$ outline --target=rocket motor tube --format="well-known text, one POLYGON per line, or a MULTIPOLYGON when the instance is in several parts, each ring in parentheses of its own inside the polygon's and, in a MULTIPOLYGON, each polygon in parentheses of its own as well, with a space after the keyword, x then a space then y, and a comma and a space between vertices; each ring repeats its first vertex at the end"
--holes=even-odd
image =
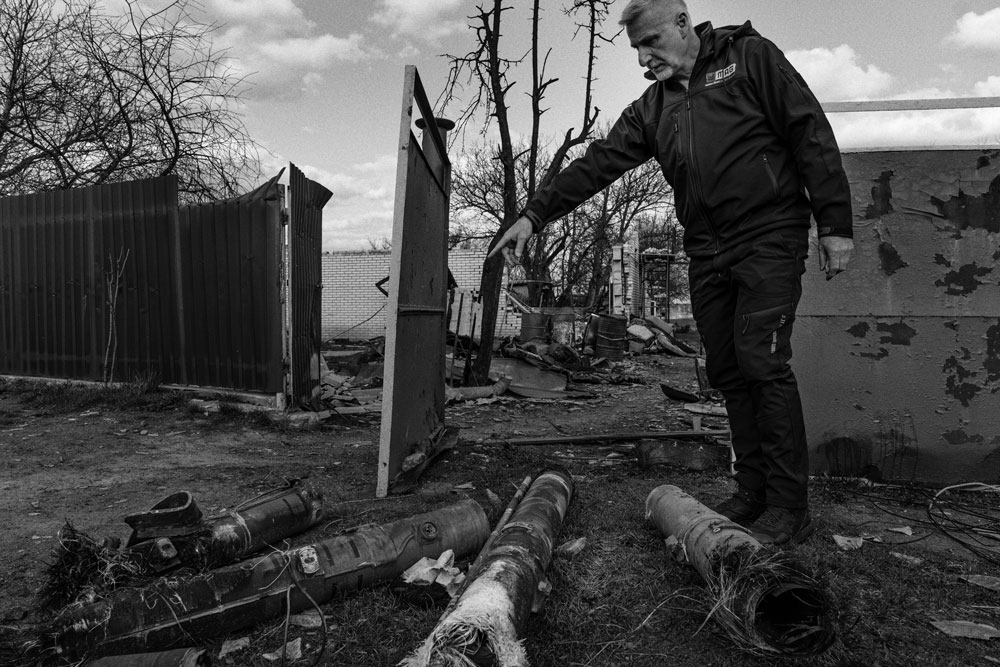
POLYGON ((487 518, 479 504, 469 499, 443 508, 376 526, 362 526, 347 533, 307 546, 281 551, 193 576, 163 578, 144 588, 119 590, 104 600, 60 614, 50 632, 56 651, 74 659, 85 654, 92 656, 159 651, 190 644, 191 640, 221 635, 288 612, 295 613, 332 600, 336 595, 397 576, 423 557, 436 558, 451 548, 458 558, 478 552, 491 532, 487 518))
POLYGON ((717 559, 745 550, 756 551, 762 548, 761 544, 751 536, 747 530, 705 506, 676 486, 662 485, 652 490, 646 499, 646 515, 665 537, 672 536, 682 545, 687 559, 703 578, 709 577, 715 569, 717 559))
POLYGON ((708 508, 677 487, 662 484, 650 493, 646 502, 646 517, 654 523, 663 535, 676 537, 687 561, 702 575, 710 593, 720 602, 714 606, 713 616, 737 645, 756 651, 789 656, 811 656, 826 650, 835 640, 829 596, 813 576, 787 553, 765 549, 747 530, 708 508))
POLYGON ((539 589, 551 560, 555 542, 573 494, 573 481, 568 472, 559 470, 542 473, 531 484, 506 523, 495 532, 493 541, 487 545, 469 574, 466 585, 426 640, 407 658, 400 663, 405 667, 429 667, 437 665, 457 665, 486 664, 508 667, 528 665, 522 640, 533 607, 539 600, 539 589))
POLYGON ((111 656, 88 661, 81 667, 209 667, 212 663, 211 658, 204 649, 194 648, 184 648, 165 652, 111 656))
POLYGON ((288 537, 304 532, 319 522, 323 516, 322 495, 310 486, 297 480, 282 489, 277 489, 247 503, 225 516, 206 520, 205 524, 211 531, 211 537, 206 549, 208 565, 213 567, 232 562, 288 537))

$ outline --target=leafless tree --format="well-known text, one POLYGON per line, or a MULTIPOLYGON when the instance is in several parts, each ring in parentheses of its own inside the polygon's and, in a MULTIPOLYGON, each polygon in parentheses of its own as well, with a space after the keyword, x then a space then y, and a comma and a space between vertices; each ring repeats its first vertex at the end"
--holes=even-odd
MULTIPOLYGON (((528 285, 535 287, 546 282, 552 282, 555 305, 580 305, 598 307, 601 290, 608 282, 612 246, 637 238, 640 244, 657 245, 659 239, 677 238, 678 224, 673 210, 671 191, 653 160, 626 174, 570 214, 548 226, 542 239, 536 239, 532 246, 536 269, 529 279, 539 281, 528 285)), ((453 170, 451 198, 453 225, 452 244, 468 239, 491 240, 503 220, 504 213, 501 195, 503 174, 493 146, 481 144, 463 154, 453 170)), ((528 190, 527 146, 515 145, 517 184, 521 193, 528 190)), ((548 161, 551 156, 541 145, 537 154, 542 161, 548 161)), ((529 289, 532 304, 539 303, 540 294, 529 289)), ((608 127, 595 129, 594 138, 605 135, 608 127)), ((577 147, 567 157, 574 157, 583 147, 577 147)))
POLYGON ((126 0, 124 13, 112 16, 90 0, 3 0, 0 4, 0 195, 68 188, 177 173, 182 196, 189 201, 234 196, 258 177, 257 153, 236 108, 246 87, 244 81, 227 69, 224 54, 212 47, 213 26, 198 21, 192 0, 175 0, 157 11, 147 11, 135 0, 126 0))
MULTIPOLYGON (((546 65, 551 49, 543 51, 539 43, 540 1, 534 0, 532 6, 530 62, 531 70, 531 91, 528 97, 531 108, 531 137, 527 152, 527 181, 522 189, 519 182, 517 158, 508 111, 509 94, 514 86, 513 68, 525 58, 506 58, 501 38, 504 13, 511 8, 501 0, 477 4, 477 13, 470 17, 470 25, 475 35, 475 47, 464 56, 450 55, 451 67, 448 84, 441 101, 443 106, 458 98, 465 81, 473 91, 472 98, 466 101, 458 117, 460 131, 485 114, 488 120, 480 129, 484 137, 494 123, 500 139, 493 152, 502 176, 497 210, 500 223, 490 246, 516 221, 520 206, 561 169, 570 150, 589 139, 600 111, 592 104, 593 67, 599 42, 609 39, 599 31, 612 0, 573 0, 564 11, 579 20, 579 30, 585 31, 588 41, 587 62, 582 64, 586 74, 580 128, 568 128, 546 164, 540 162, 541 119, 544 113, 543 102, 547 89, 558 80, 546 75, 546 65)), ((472 367, 472 381, 485 382, 488 373, 499 301, 503 266, 501 259, 497 257, 484 267, 480 290, 483 301, 480 352, 472 367)), ((536 236, 524 259, 529 277, 536 274, 551 256, 546 233, 536 236)))

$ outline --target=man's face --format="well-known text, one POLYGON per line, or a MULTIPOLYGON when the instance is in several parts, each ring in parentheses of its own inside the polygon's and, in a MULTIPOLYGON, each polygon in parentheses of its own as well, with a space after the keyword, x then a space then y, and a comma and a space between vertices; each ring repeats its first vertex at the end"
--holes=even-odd
POLYGON ((639 64, 650 71, 659 82, 673 79, 686 84, 690 77, 695 60, 688 55, 691 32, 686 13, 678 13, 674 10, 662 7, 652 7, 643 12, 626 30, 631 46, 637 50, 639 64))

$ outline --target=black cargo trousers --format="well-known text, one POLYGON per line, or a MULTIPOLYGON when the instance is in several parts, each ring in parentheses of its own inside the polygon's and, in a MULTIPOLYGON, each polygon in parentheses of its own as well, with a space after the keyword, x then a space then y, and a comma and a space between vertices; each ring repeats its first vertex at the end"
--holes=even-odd
POLYGON ((807 508, 808 456, 802 408, 796 381, 789 363, 792 353, 790 341, 795 313, 801 294, 801 280, 808 251, 808 230, 800 227, 772 231, 711 257, 691 258, 689 268, 690 291, 694 318, 704 345, 708 382, 724 396, 732 434, 737 484, 762 495, 767 505, 794 509, 807 508))

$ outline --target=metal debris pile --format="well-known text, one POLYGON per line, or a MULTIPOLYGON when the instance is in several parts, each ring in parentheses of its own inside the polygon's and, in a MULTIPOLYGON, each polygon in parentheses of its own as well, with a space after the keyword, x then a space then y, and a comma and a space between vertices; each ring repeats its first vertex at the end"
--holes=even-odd
MULTIPOLYGON (((587 546, 584 538, 557 547, 559 534, 574 494, 574 479, 558 467, 524 478, 492 530, 481 506, 471 499, 381 525, 364 525, 320 541, 289 547, 287 539, 306 532, 324 518, 322 494, 297 480, 245 502, 223 516, 204 518, 187 492, 172 493, 148 511, 126 518, 133 531, 125 545, 91 539, 68 525, 59 548, 70 553, 82 544, 101 557, 125 555, 139 569, 113 583, 101 578, 102 568, 89 568, 76 596, 62 595, 63 608, 50 604, 51 616, 25 651, 25 665, 36 667, 79 665, 94 667, 196 667, 249 649, 248 638, 233 639, 234 632, 277 618, 289 624, 323 631, 318 649, 296 638, 263 658, 284 664, 312 653, 316 664, 336 634, 327 627, 322 607, 348 591, 390 581, 409 588, 408 596, 444 605, 444 611, 426 639, 399 663, 405 667, 496 665, 500 667, 521 667, 528 664, 523 641, 532 615, 541 609, 551 588, 546 575, 554 557, 571 557, 587 546)), ((821 582, 787 554, 768 552, 744 529, 709 510, 675 486, 662 485, 650 492, 645 514, 667 539, 668 553, 697 569, 714 604, 705 621, 714 620, 740 649, 757 655, 813 656, 826 650, 834 640, 831 605, 821 582)), ((84 561, 62 554, 51 567, 84 561)))
POLYGON ((268 620, 313 612, 323 619, 321 606, 346 592, 396 578, 422 559, 439 559, 445 553, 461 558, 474 556, 486 542, 491 530, 481 505, 469 499, 378 526, 366 525, 320 541, 288 548, 290 538, 302 535, 324 518, 322 494, 296 479, 284 487, 269 491, 218 517, 204 518, 188 492, 173 493, 147 512, 125 518, 133 530, 124 546, 112 540, 95 540, 70 527, 65 529, 48 573, 50 581, 43 592, 49 613, 33 641, 24 647, 24 666, 119 665, 172 667, 211 664, 204 647, 212 640, 268 620), (131 564, 128 575, 112 580, 106 573, 123 561, 131 564), (64 580, 68 577, 78 578, 71 587, 64 580), (58 569, 73 565, 69 573, 58 569))

